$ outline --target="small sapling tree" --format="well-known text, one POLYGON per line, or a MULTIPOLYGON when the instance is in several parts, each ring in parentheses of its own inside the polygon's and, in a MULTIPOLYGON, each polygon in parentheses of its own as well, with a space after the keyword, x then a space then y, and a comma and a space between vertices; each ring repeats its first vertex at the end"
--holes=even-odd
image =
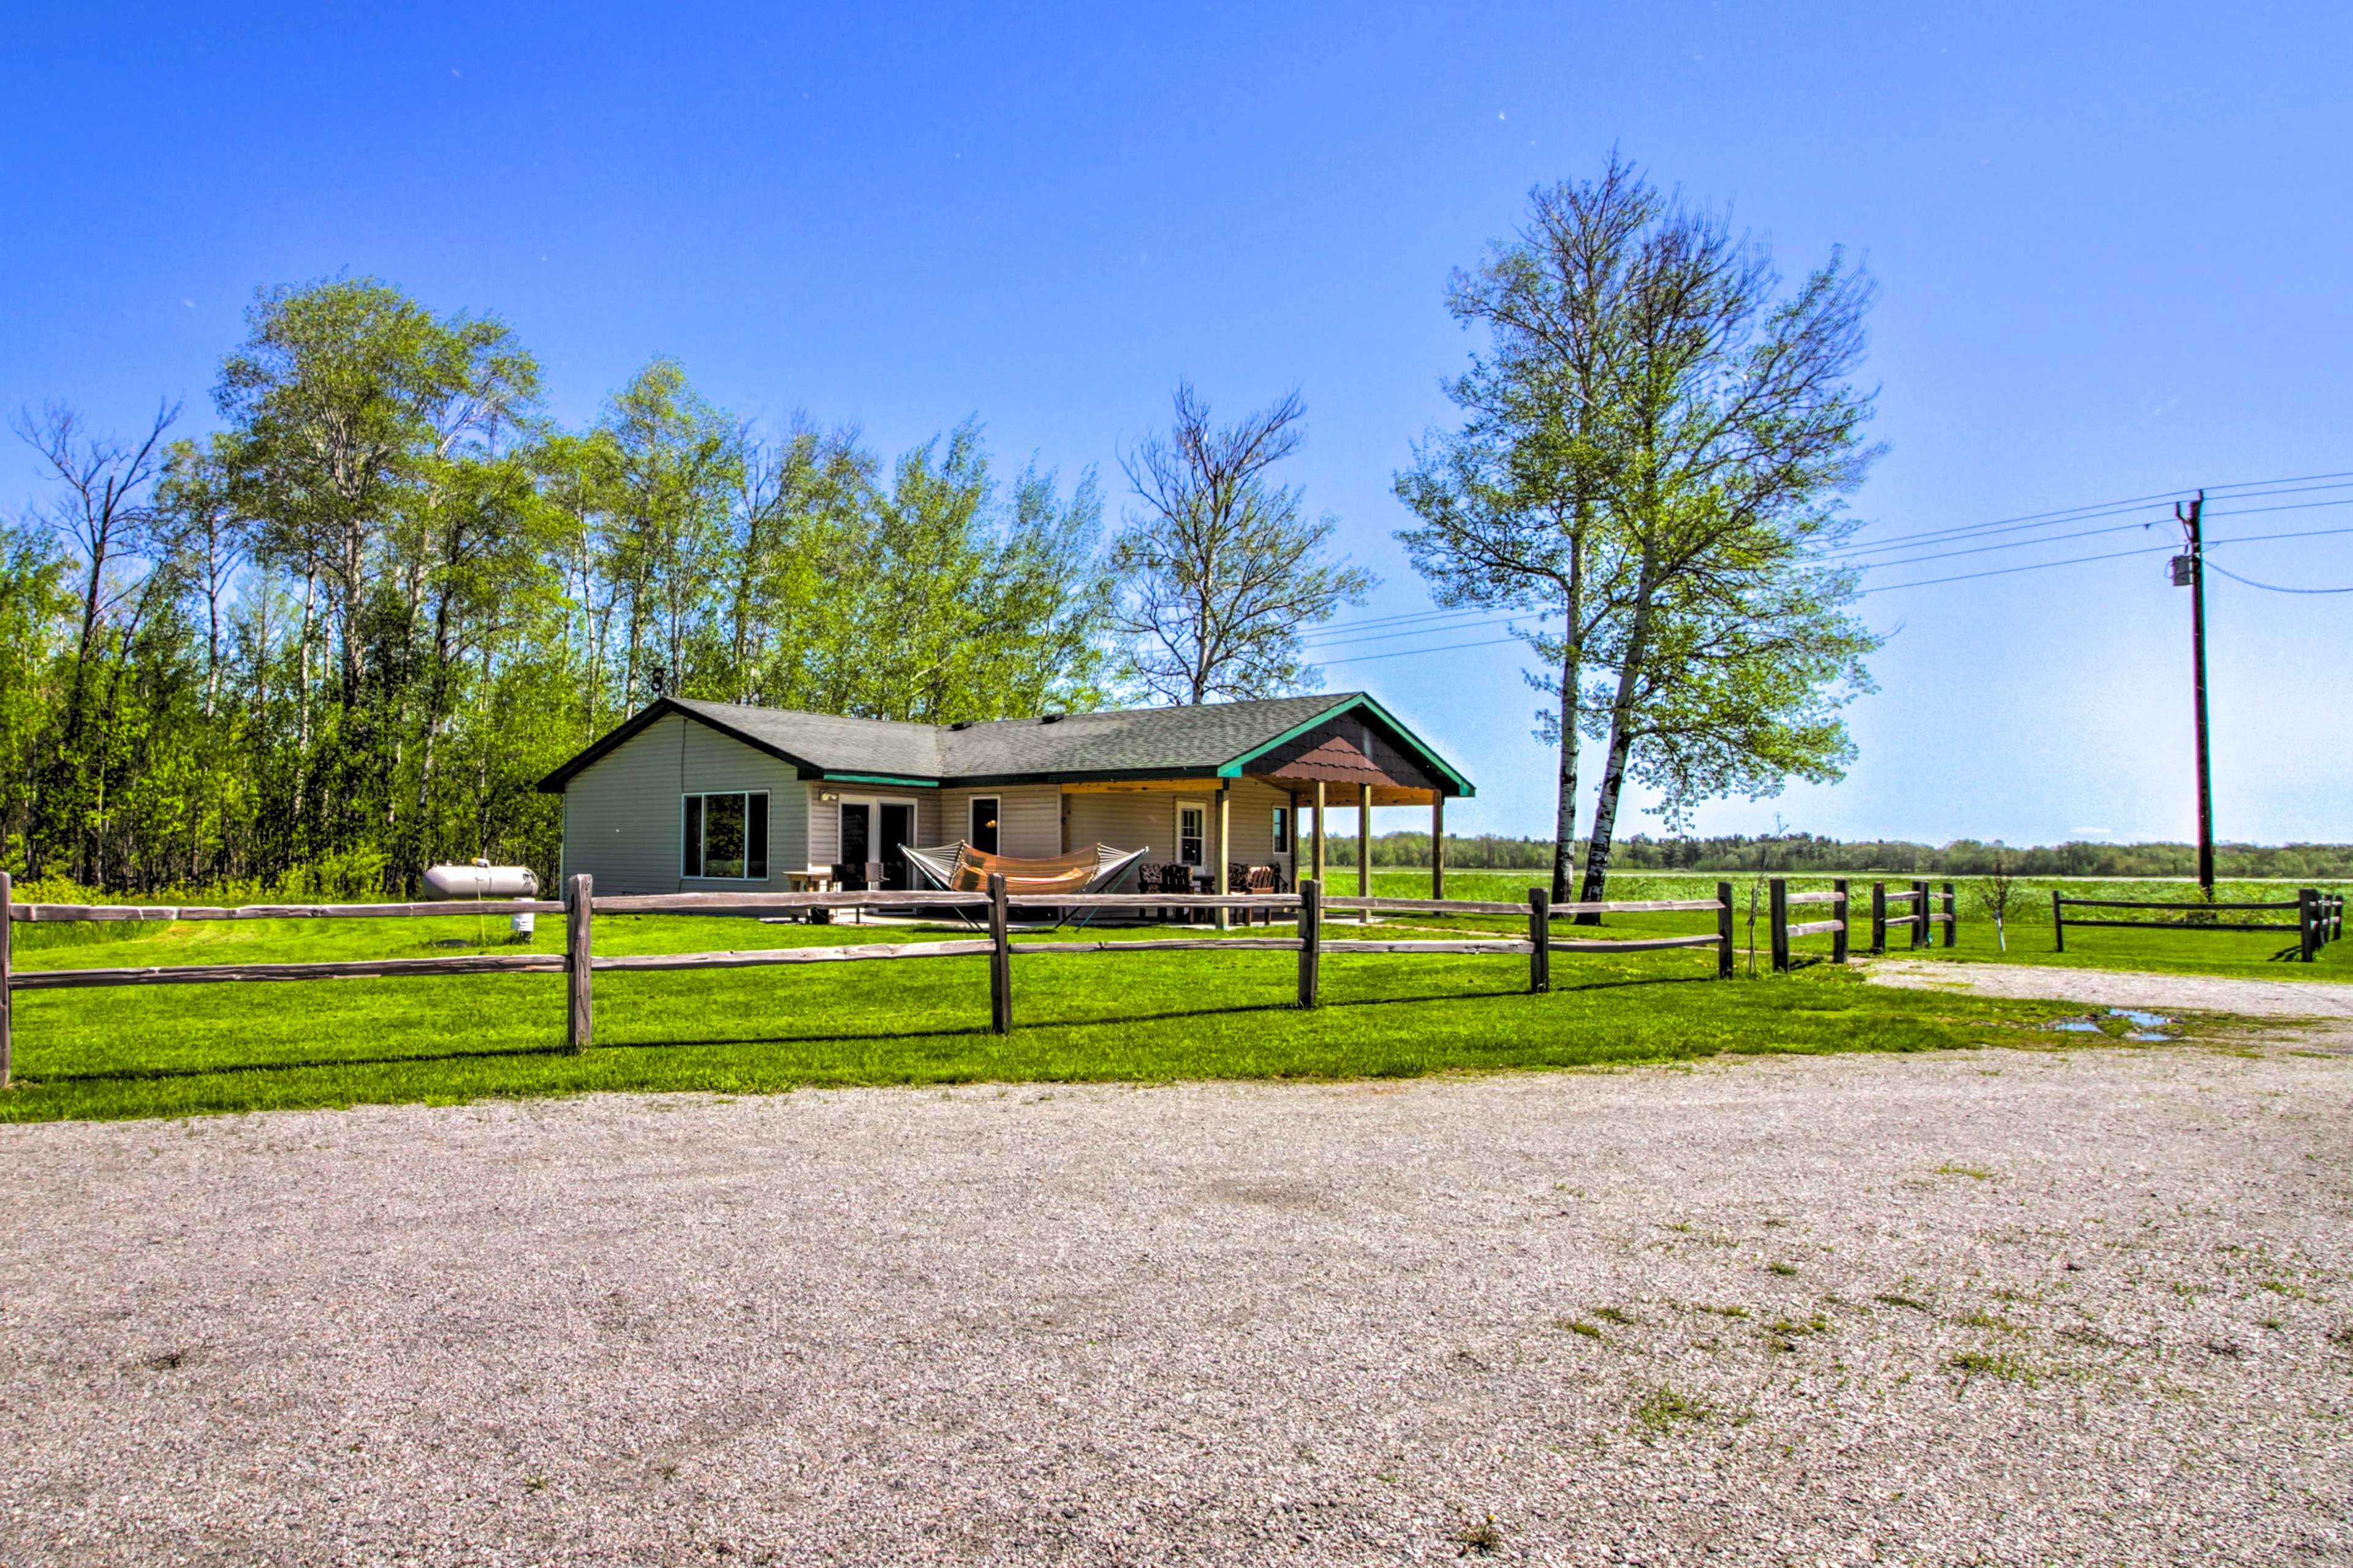
POLYGON ((1994 921, 2000 951, 2006 953, 2005 917, 2012 906, 2015 891, 2015 878, 2006 858, 1997 851, 1989 871, 1979 879, 1976 891, 1978 902, 1994 921))

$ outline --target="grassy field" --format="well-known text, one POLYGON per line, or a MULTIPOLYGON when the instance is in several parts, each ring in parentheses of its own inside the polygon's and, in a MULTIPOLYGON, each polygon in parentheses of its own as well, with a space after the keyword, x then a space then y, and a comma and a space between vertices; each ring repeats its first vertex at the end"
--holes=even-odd
MULTIPOLYGON (((30 992, 16 996, 17 1086, 0 1099, 1 1120, 152 1116, 616 1089, 762 1092, 804 1085, 1366 1077, 1687 1059, 1725 1052, 1907 1051, 2030 1038, 2064 1007, 1871 988, 1826 965, 1757 981, 1716 982, 1710 951, 1555 959, 1553 994, 1526 995, 1524 958, 1327 956, 1322 1009, 1295 1010, 1293 955, 1246 952, 1045 957, 1016 965, 1017 1031, 1006 1039, 988 1035, 985 960, 599 976, 596 1047, 577 1058, 561 1050, 564 984, 560 976, 478 976, 30 992)), ((450 919, 20 928, 19 967, 311 961, 507 947, 502 921, 450 919)), ((736 919, 600 917, 597 951, 619 954, 877 939, 878 928, 773 926, 736 919)), ((1707 929, 1705 915, 1620 919, 1608 935, 1707 929)), ((560 950, 561 922, 543 920, 534 948, 560 950)))

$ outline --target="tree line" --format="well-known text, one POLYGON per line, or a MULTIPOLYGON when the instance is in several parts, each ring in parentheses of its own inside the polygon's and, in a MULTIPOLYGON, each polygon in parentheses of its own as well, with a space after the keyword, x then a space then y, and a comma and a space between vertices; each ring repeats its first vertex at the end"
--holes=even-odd
MULTIPOLYGON (((1639 834, 1621 838, 1613 848, 1612 863, 1620 870, 1827 875, 1983 876, 2003 873, 2022 878, 2193 879, 2196 874, 2196 846, 2171 842, 2117 844, 2080 841, 2023 847, 1964 839, 1939 846, 1900 840, 1844 841, 1801 833, 1662 838, 1639 834)), ((2327 881, 2353 878, 2353 845, 2302 844, 2274 846, 2218 844, 2217 873, 2226 878, 2327 881)), ((1556 845, 1547 839, 1447 835, 1447 865, 1455 869, 1546 870, 1556 862, 1556 845)), ((1375 868, 1427 868, 1431 864, 1428 832, 1399 831, 1374 836, 1370 858, 1375 868)), ((1355 838, 1340 836, 1327 841, 1327 860, 1334 865, 1355 866, 1355 838)))
MULTIPOLYGON (((129 438, 95 430, 64 403, 14 420, 47 477, 42 500, 0 528, 0 856, 17 874, 130 892, 196 886, 352 897, 413 888, 428 864, 479 856, 555 870, 561 807, 535 781, 658 694, 941 723, 1141 701, 1196 703, 1314 689, 1303 635, 1374 586, 1283 473, 1306 430, 1296 393, 1227 423, 1181 384, 1166 426, 1118 458, 1126 492, 1113 525, 1093 469, 1074 478, 994 458, 976 421, 887 456, 847 425, 746 419, 712 404, 670 360, 646 364, 580 429, 548 417, 538 361, 496 316, 438 312, 378 279, 341 278, 260 293, 212 386, 213 430, 191 436, 170 404, 129 438)), ((1871 286, 1838 258, 1787 288, 1761 244, 1663 195, 1614 157, 1599 180, 1538 190, 1523 229, 1451 280, 1447 306, 1482 337, 1467 371, 1445 383, 1464 420, 1421 443, 1394 487, 1416 520, 1399 537, 1441 606, 1502 608, 1535 654, 1540 740, 1559 749, 1555 896, 1574 871, 1581 737, 1601 742, 1581 896, 1602 897, 1627 784, 1657 789, 1671 826, 1705 798, 1837 777, 1853 752, 1839 715, 1876 644, 1849 612, 1854 580, 1824 558, 1850 528, 1841 503, 1869 468, 1871 394, 1855 386, 1871 286)), ((1483 859, 1529 853, 1488 839, 1483 859)))
POLYGON ((412 887, 429 863, 480 856, 554 871, 561 807, 535 781, 659 694, 940 723, 1093 707, 1139 689, 1173 701, 1271 694, 1312 680, 1300 633, 1365 592, 1365 575, 1330 555, 1330 531, 1271 470, 1300 446, 1304 409, 1295 396, 1226 427, 1184 386, 1172 429, 1129 459, 1146 506, 1107 541, 1099 481, 996 460, 972 421, 887 459, 852 430, 797 416, 773 427, 714 407, 670 360, 647 364, 580 430, 547 419, 535 358, 493 317, 438 314, 380 280, 343 279, 263 293, 213 388, 218 431, 174 438, 183 411, 168 404, 132 439, 95 431, 66 404, 14 421, 49 480, 43 501, 0 531, 0 831, 16 874, 128 891, 198 885, 360 896, 412 887))

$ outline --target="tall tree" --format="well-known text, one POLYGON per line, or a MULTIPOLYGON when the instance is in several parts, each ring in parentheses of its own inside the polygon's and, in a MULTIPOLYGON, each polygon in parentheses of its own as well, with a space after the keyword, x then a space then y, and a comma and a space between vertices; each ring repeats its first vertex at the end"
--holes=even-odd
POLYGON ((1145 439, 1122 463, 1138 503, 1114 543, 1113 563, 1125 583, 1115 626, 1129 646, 1123 675, 1158 700, 1177 705, 1271 696, 1305 689, 1321 676, 1303 656, 1301 634, 1344 605, 1360 604, 1375 584, 1371 574, 1326 553, 1335 520, 1305 521, 1299 489, 1276 483, 1270 471, 1304 443, 1304 405, 1295 392, 1229 426, 1219 426, 1189 384, 1179 384, 1170 430, 1145 439))
POLYGON ((1589 705, 1588 729, 1607 742, 1579 900, 1603 898, 1618 809, 1636 742, 1647 737, 1659 756, 1675 752, 1669 718, 1682 711, 1692 748, 1721 747, 1744 731, 1775 742, 1755 764, 1835 778, 1847 752, 1836 706, 1856 689, 1861 656, 1878 645, 1842 609, 1854 596, 1853 574, 1822 568, 1820 554, 1852 531, 1839 500, 1859 484, 1880 450, 1863 441, 1874 395, 1852 383, 1863 353, 1872 285, 1836 254, 1786 298, 1767 251, 1709 213, 1670 205, 1644 228, 1627 290, 1625 357, 1602 433, 1608 505, 1631 560, 1630 581, 1610 635, 1614 688, 1589 705), (1662 693, 1780 691, 1777 710, 1804 721, 1757 726, 1695 722, 1707 713, 1667 704, 1644 712, 1662 693), (1759 670, 1683 679, 1678 661, 1769 658, 1778 640, 1760 630, 1787 632, 1780 643, 1811 651, 1791 666, 1816 677, 1799 695, 1759 670), (1677 626, 1694 616, 1704 632, 1677 626))
POLYGON ((1485 329, 1488 347, 1445 390, 1466 416, 1462 428, 1426 439, 1394 488, 1419 522, 1398 535, 1440 606, 1534 611, 1541 619, 1514 629, 1541 662, 1524 678, 1552 700, 1537 712, 1539 741, 1557 747, 1552 897, 1568 901, 1579 776, 1579 712, 1592 642, 1607 629, 1622 598, 1627 552, 1607 510, 1607 458, 1604 440, 1622 365, 1630 270, 1642 230, 1658 217, 1662 199, 1616 156, 1597 181, 1537 190, 1528 222, 1474 269, 1458 270, 1449 282, 1447 308, 1461 325, 1485 329))

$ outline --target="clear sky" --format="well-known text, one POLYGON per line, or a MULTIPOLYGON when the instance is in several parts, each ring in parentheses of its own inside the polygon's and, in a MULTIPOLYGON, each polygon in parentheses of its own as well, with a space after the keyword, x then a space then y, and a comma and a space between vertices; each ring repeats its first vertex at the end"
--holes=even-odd
MULTIPOLYGON (((2173 490, 2353 470, 2353 10, 2323 5, 1920 6, 1373 5, 1320 6, 140 7, 8 5, 0 23, 0 406, 68 398, 102 424, 134 425, 164 395, 206 420, 212 374, 258 285, 378 274, 438 309, 498 312, 544 361, 556 415, 581 422, 646 358, 676 355, 710 396, 736 411, 851 421, 893 449, 976 414, 1001 458, 1100 470, 1159 419, 1180 376, 1230 410, 1303 390, 1312 437, 1293 476, 1385 584, 1357 620, 1430 607, 1390 536, 1408 521, 1388 488, 1469 345, 1440 308, 1445 274, 1516 224, 1532 185, 1591 174, 1613 145, 1694 198, 1730 205, 1794 272, 1845 245, 1882 283, 1871 363, 1891 453, 1855 503, 1874 542, 2173 490)), ((1873 595, 1880 691, 1852 710, 1862 757, 1845 784, 1708 808, 1702 827, 1930 838, 2188 837, 2192 831, 2187 593, 2166 585, 2163 552, 1873 595)), ((2282 595, 2216 578, 2210 586, 2218 827, 2226 839, 2353 839, 2353 595, 2282 595)), ((1371 689, 1464 766, 1481 788, 1450 826, 1547 833, 1551 759, 1533 740, 1516 649, 1486 627, 1328 647, 1327 684, 1371 689)), ((2353 532, 2217 550, 2215 563, 2279 585, 2353 586, 2353 532)), ((2214 503, 2211 538, 2352 528, 2353 488, 2214 503)), ((1885 568, 1887 584, 2168 542, 2162 528, 1885 568)), ((0 503, 33 493, 24 453, 0 456, 0 503)), ((2068 533, 2169 515, 2160 503, 2038 533, 2068 533)))

